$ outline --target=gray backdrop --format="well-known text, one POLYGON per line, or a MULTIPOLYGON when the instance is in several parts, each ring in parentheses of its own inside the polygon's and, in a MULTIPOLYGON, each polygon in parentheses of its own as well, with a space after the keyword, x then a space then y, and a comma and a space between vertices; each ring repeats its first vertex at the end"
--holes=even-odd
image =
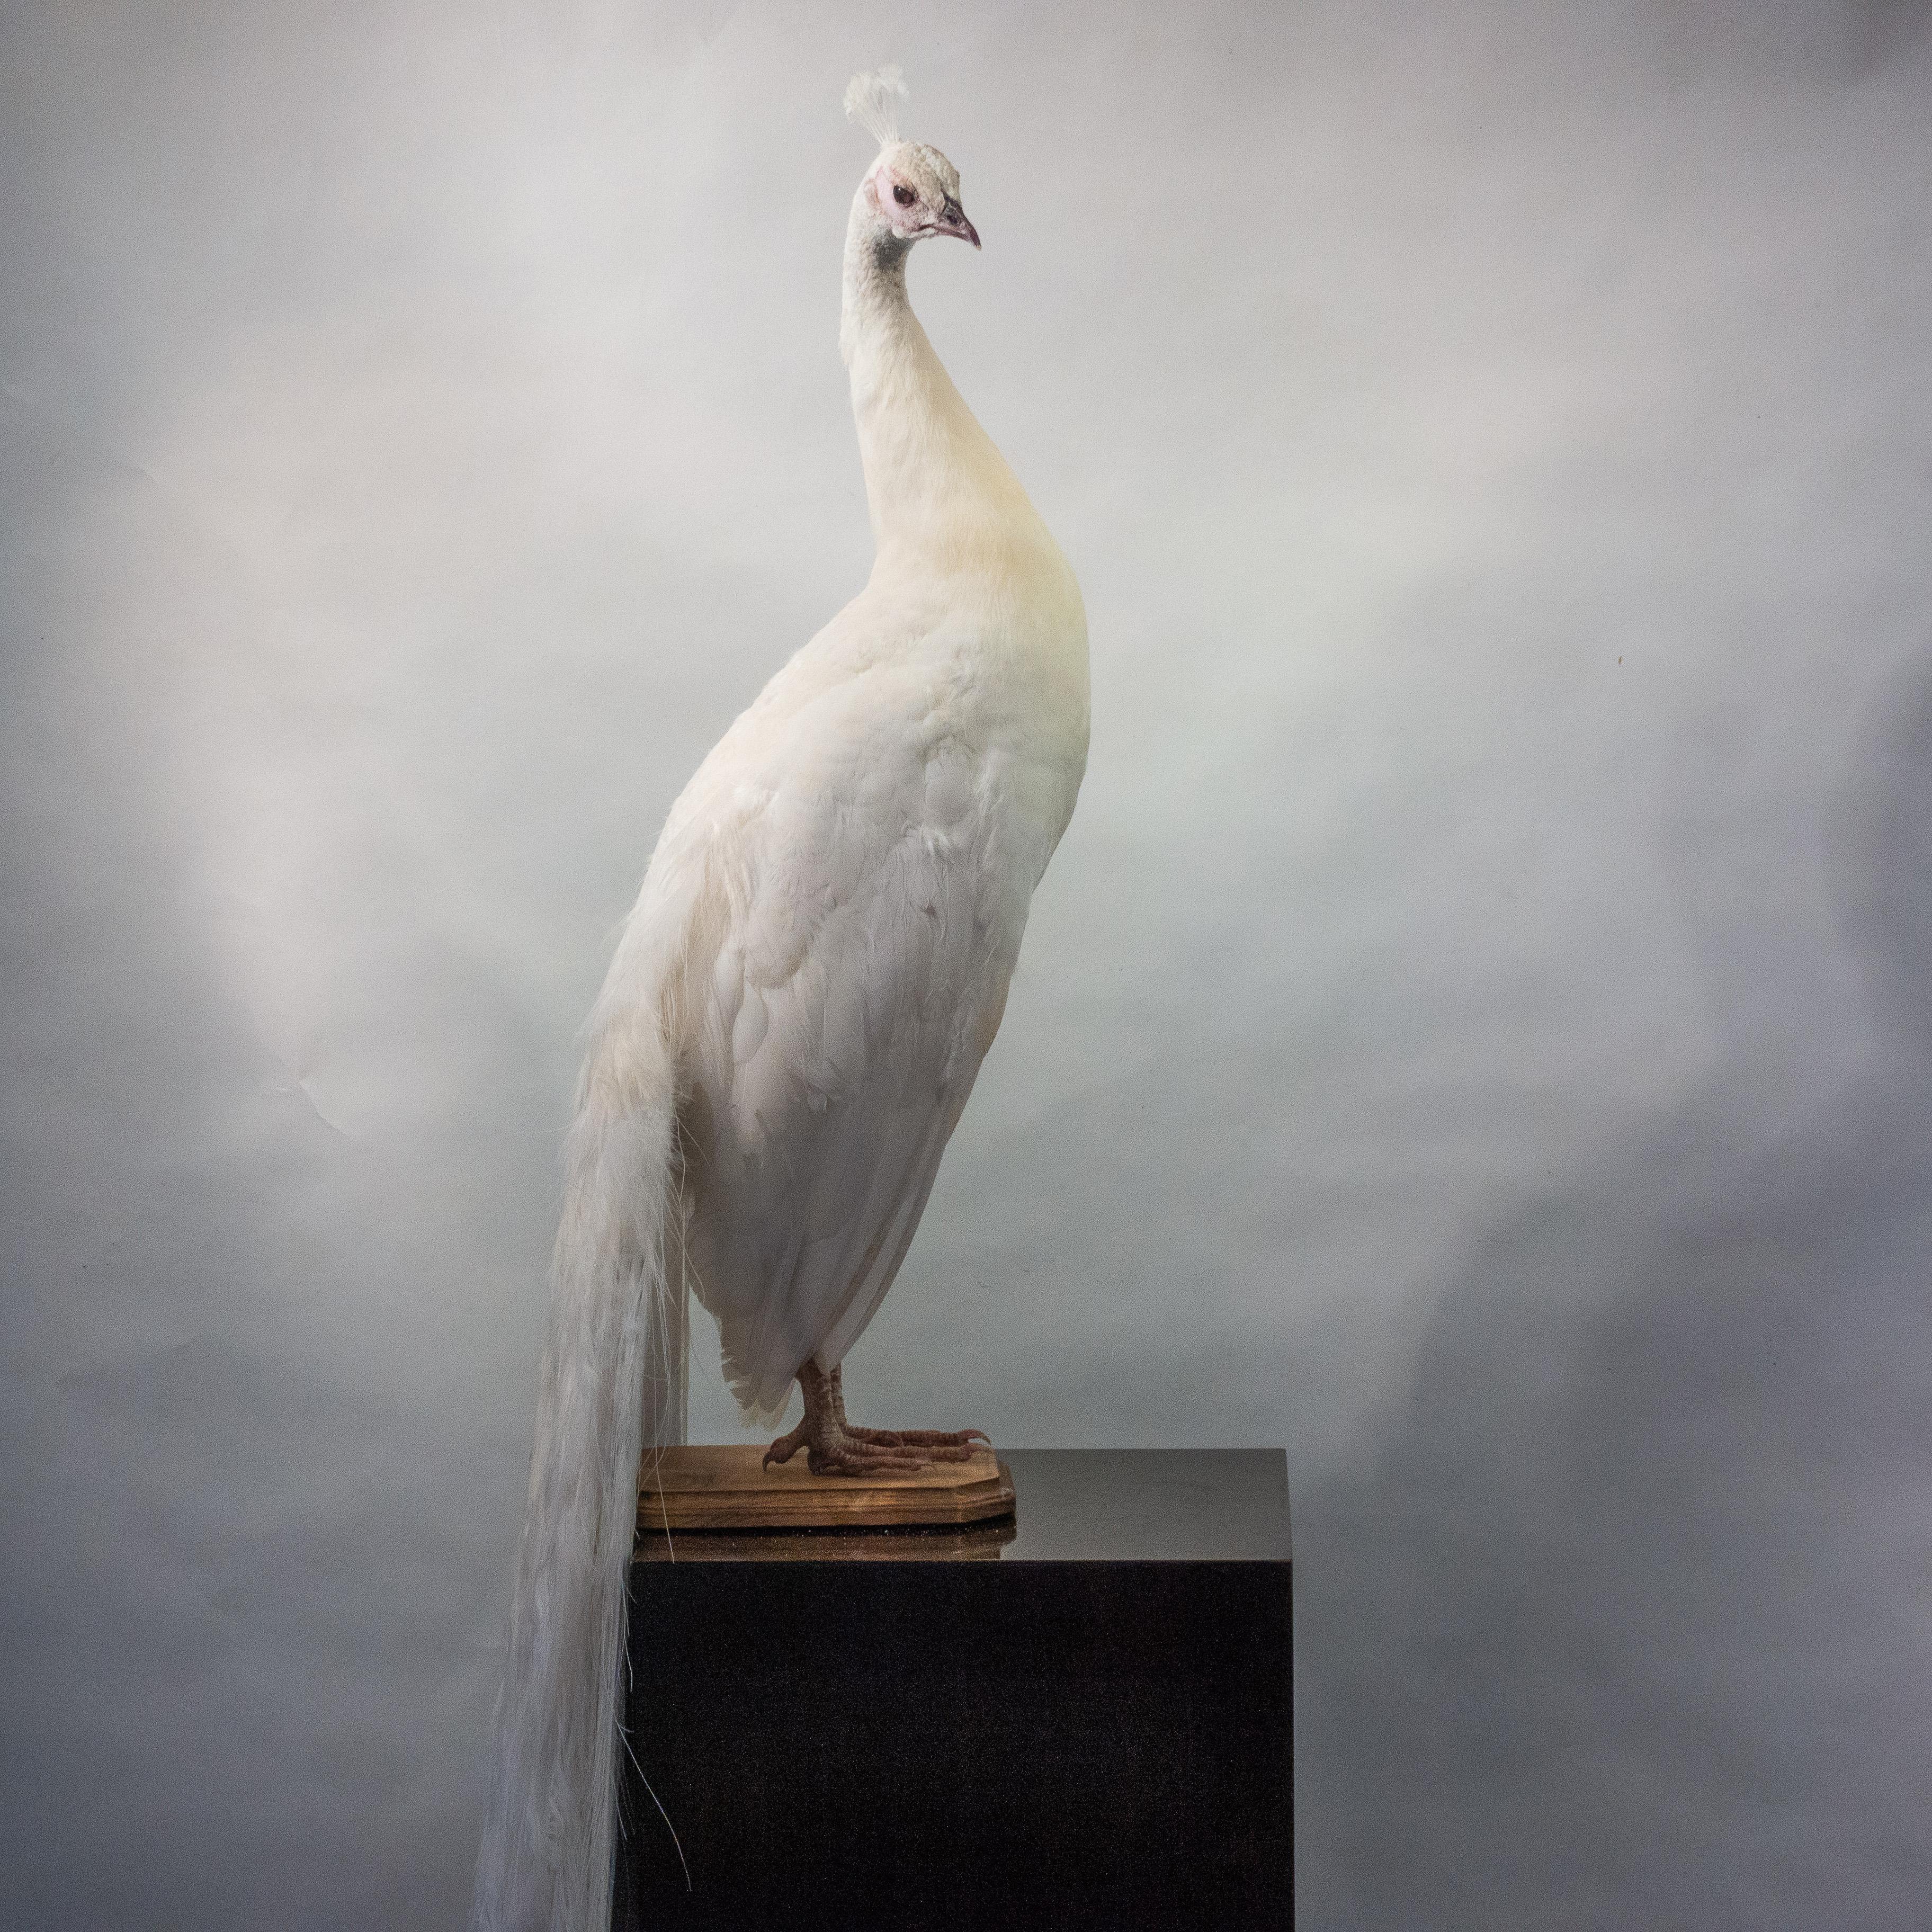
MULTIPOLYGON (((978 1423, 1010 1444, 1287 1444, 1297 1507, 1299 1899, 1308 1926, 1906 1926, 1930 1897, 1932 1222, 1932 36, 1910 4, 1027 8, 564 4, 40 7, 14 0, 0 65, 0 796, 4 796, 2 1915, 10 1926, 455 1926, 465 1912, 577 1030, 669 800, 734 711, 862 579, 870 550, 835 333, 842 228, 868 148, 838 112, 849 73, 896 57, 914 88, 908 130, 952 155, 986 248, 922 250, 914 298, 961 387, 1030 487, 1084 582, 1094 639, 1094 753, 1080 812, 1041 893, 1007 1018, 898 1287, 850 1364, 866 1416, 978 1423)), ((696 1436, 736 1436, 707 1337, 694 1382, 696 1436)))

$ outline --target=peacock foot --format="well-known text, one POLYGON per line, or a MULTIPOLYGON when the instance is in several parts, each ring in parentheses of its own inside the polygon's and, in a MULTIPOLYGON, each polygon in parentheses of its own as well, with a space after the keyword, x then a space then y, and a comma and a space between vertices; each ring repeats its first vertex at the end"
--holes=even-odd
POLYGON ((841 1369, 836 1367, 828 1375, 809 1360, 800 1370, 799 1379, 805 1400, 805 1417, 795 1428, 771 1444, 764 1458, 764 1466, 786 1463, 803 1447, 812 1474, 854 1477, 920 1468, 939 1462, 966 1462, 975 1454, 974 1444, 990 1442, 982 1430, 880 1430, 851 1425, 844 1415, 841 1369))

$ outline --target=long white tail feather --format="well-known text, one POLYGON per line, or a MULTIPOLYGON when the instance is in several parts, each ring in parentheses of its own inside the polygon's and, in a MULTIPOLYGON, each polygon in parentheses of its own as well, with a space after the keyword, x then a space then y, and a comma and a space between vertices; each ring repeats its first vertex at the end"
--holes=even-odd
POLYGON ((621 1084, 598 1078, 594 1047, 576 1122, 566 1143, 565 1198, 552 1268, 550 1312, 485 1827, 478 1865, 473 1921, 476 1932, 607 1932, 610 1916, 628 1573, 636 1523, 638 1468, 646 1444, 682 1441, 686 1428, 687 1306, 681 1270, 667 1267, 668 1222, 673 1211, 675 1093, 670 1054, 653 1027, 646 1040, 627 1028, 621 1084))

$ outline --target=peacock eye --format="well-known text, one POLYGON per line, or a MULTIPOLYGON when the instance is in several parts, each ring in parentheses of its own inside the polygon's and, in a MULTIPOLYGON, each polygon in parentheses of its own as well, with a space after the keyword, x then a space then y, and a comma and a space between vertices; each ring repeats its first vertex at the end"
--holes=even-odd
POLYGON ((893 194, 896 202, 902 207, 910 207, 917 198, 914 191, 903 184, 895 184, 893 194))

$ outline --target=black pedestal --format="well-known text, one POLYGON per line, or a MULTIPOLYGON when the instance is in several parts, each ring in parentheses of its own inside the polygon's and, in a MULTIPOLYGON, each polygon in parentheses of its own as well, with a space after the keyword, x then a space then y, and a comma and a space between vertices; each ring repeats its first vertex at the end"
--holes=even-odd
POLYGON ((1289 1549, 1285 1463, 1281 1451, 1047 1451, 1005 1452, 1018 1491, 1016 1524, 974 1540, 904 1532, 872 1542, 872 1561, 856 1538, 785 1538, 784 1559, 764 1562, 751 1537, 707 1546, 680 1535, 676 1560, 632 1566, 631 1737, 616 1921, 620 1928, 1286 1928, 1292 1923, 1289 1549))

